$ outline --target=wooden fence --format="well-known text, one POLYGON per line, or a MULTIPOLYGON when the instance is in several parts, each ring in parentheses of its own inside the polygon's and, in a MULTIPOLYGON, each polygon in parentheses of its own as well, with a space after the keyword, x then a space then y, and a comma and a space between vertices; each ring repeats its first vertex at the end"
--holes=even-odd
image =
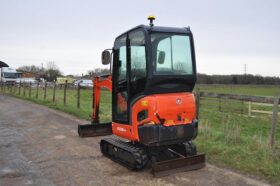
MULTIPOLYGON (((199 113, 199 106, 201 102, 201 98, 212 98, 217 99, 218 103, 217 106, 219 111, 222 111, 222 100, 239 100, 241 104, 241 109, 239 110, 241 114, 245 114, 243 107, 245 102, 248 103, 248 115, 252 117, 252 113, 257 113, 272 114, 272 123, 270 135, 270 143, 272 147, 274 147, 275 139, 276 128, 278 117, 278 107, 280 103, 279 95, 275 97, 263 96, 252 96, 244 95, 226 94, 222 94, 207 92, 200 92, 197 89, 196 94, 197 113, 197 117, 199 113), (260 110, 252 109, 252 105, 272 105, 272 111, 264 111, 260 110)), ((46 83, 42 84, 37 83, 36 85, 19 83, 21 84, 14 86, 0 85, 0 91, 3 93, 7 93, 17 95, 21 95, 31 98, 31 92, 35 93, 35 98, 38 99, 39 95, 39 88, 43 88, 43 100, 46 100, 47 96, 47 88, 52 90, 52 97, 51 101, 56 103, 57 97, 57 89, 63 89, 63 104, 66 105, 67 103, 67 91, 70 89, 77 91, 75 95, 76 95, 76 107, 80 109, 81 101, 81 88, 79 84, 77 87, 72 87, 68 85, 67 80, 63 86, 57 87, 56 84, 50 85, 46 83)))
POLYGON ((275 142, 275 138, 276 128, 278 117, 278 107, 280 103, 280 97, 278 96, 273 97, 267 96, 252 96, 244 95, 226 94, 222 94, 207 92, 201 92, 197 91, 196 93, 196 97, 197 103, 199 106, 201 96, 202 97, 210 98, 214 98, 218 99, 219 105, 219 111, 221 111, 221 99, 237 100, 241 101, 242 107, 242 115, 243 113, 243 105, 245 101, 248 102, 248 115, 252 117, 252 112, 268 114, 272 114, 272 123, 270 135, 270 144, 273 149, 275 142), (273 106, 271 111, 253 110, 252 108, 252 104, 263 105, 267 106, 269 105, 273 106))
MULTIPOLYGON (((35 94, 34 98, 39 99, 39 90, 42 89, 43 91, 43 100, 46 101, 47 97, 47 89, 52 90, 52 95, 51 101, 54 102, 58 101, 57 98, 57 90, 63 90, 63 98, 62 96, 63 104, 66 105, 67 103, 67 99, 69 95, 67 93, 70 89, 73 90, 77 90, 76 103, 77 108, 80 108, 81 102, 81 93, 80 93, 82 88, 79 83, 77 87, 72 86, 74 85, 69 85, 66 79, 65 83, 58 86, 54 83, 53 84, 41 83, 32 84, 30 83, 21 83, 14 85, 8 85, 0 84, 0 92, 5 93, 31 98, 33 92, 33 95, 35 90, 35 94)), ((42 95, 42 90, 41 93, 42 95)))

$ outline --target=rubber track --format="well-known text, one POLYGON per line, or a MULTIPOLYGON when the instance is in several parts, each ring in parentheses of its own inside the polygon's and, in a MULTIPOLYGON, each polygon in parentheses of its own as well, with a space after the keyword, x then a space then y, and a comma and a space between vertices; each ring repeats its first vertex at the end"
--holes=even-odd
POLYGON ((140 170, 144 168, 147 165, 148 161, 148 156, 144 148, 137 146, 135 146, 128 142, 126 142, 116 138, 104 138, 106 139, 102 139, 100 144, 101 152, 106 156, 110 158, 111 160, 116 161, 124 165, 130 169, 135 170, 140 170), (108 143, 107 144, 127 152, 131 157, 128 158, 126 155, 126 157, 118 156, 118 158, 116 158, 112 156, 106 152, 103 151, 102 145, 104 145, 104 143, 108 143), (133 163, 128 163, 126 160, 128 159, 132 159, 134 160, 133 163))

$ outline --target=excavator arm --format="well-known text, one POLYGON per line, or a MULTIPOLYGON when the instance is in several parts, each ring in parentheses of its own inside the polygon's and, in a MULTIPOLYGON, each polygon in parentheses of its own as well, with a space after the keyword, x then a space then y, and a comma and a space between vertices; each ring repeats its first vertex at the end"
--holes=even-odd
POLYGON ((101 92, 101 88, 105 88, 111 91, 112 91, 112 76, 110 75, 104 75, 102 76, 98 76, 93 79, 93 107, 94 109, 92 115, 92 122, 95 123, 99 123, 99 108, 101 92))
POLYGON ((110 122, 104 123, 100 123, 99 118, 99 109, 101 93, 101 89, 104 88, 108 89, 108 90, 112 91, 112 76, 110 75, 104 75, 102 76, 98 76, 93 79, 93 111, 91 117, 92 121, 91 124, 79 125, 78 126, 78 133, 80 137, 92 137, 99 136, 108 135, 112 134, 112 123, 110 122))

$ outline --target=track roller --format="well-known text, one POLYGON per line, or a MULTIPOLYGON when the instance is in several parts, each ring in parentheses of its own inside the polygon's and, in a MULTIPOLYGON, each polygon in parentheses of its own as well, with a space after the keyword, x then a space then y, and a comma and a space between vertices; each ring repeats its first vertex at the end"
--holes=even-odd
POLYGON ((140 170, 144 168, 147 165, 148 161, 148 156, 146 151, 143 147, 132 145, 131 142, 126 142, 122 140, 114 138, 105 138, 107 139, 102 139, 100 143, 101 152, 106 156, 112 160, 117 162, 127 167, 132 170, 140 170))

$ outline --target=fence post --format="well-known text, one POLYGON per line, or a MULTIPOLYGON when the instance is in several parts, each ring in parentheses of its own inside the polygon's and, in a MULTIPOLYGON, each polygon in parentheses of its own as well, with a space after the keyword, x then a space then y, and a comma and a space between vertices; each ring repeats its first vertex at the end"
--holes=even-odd
POLYGON ((23 95, 25 98, 25 87, 26 89, 24 82, 23 84, 23 95))
POLYGON ((219 111, 221 111, 221 97, 219 97, 219 111))
POLYGON ((56 81, 54 81, 53 94, 53 102, 55 102, 56 90, 56 81))
POLYGON ((21 95, 21 80, 19 84, 19 89, 18 94, 21 95))
POLYGON ((251 109, 252 105, 252 102, 250 100, 248 103, 248 116, 251 117, 251 113, 252 107, 251 109))
POLYGON ((271 148, 274 148, 275 142, 275 137, 276 127, 278 116, 278 110, 279 100, 279 96, 276 96, 274 99, 273 113, 272 118, 272 125, 270 137, 270 142, 271 148))
POLYGON ((80 108, 80 82, 78 83, 77 92, 77 108, 80 108))
POLYGON ((39 81, 37 82, 36 93, 36 99, 38 99, 38 95, 39 87, 39 81))
POLYGON ((47 86, 47 82, 45 80, 44 91, 44 100, 46 100, 46 99, 47 94, 46 96, 47 92, 46 94, 47 86))
POLYGON ((64 106, 66 103, 66 94, 67 84, 67 80, 65 81, 64 90, 64 106))
POLYGON ((198 119, 199 118, 199 114, 200 100, 200 91, 198 87, 195 95, 196 100, 195 98, 196 106, 196 118, 198 119))
POLYGON ((29 84, 29 99, 31 96, 31 81, 29 84))
POLYGON ((242 98, 241 103, 241 113, 243 116, 244 110, 244 100, 242 98))

